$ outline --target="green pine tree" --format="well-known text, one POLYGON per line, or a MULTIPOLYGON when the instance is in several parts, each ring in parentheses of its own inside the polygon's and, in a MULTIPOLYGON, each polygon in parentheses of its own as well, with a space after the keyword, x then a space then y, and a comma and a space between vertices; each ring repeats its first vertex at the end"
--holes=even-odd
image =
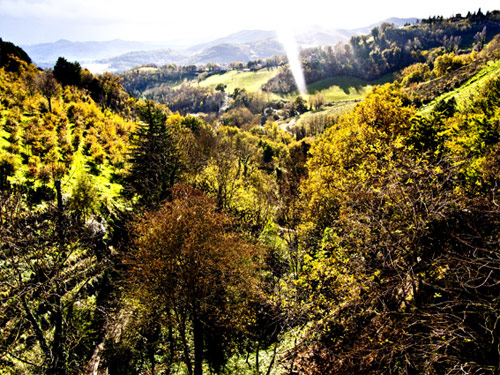
POLYGON ((139 204, 149 208, 155 207, 168 197, 170 187, 176 182, 176 176, 180 166, 180 159, 174 134, 166 125, 167 115, 159 108, 155 106, 152 102, 148 102, 140 114, 142 122, 131 140, 134 146, 130 156, 131 169, 126 181, 129 192, 139 196, 139 204))

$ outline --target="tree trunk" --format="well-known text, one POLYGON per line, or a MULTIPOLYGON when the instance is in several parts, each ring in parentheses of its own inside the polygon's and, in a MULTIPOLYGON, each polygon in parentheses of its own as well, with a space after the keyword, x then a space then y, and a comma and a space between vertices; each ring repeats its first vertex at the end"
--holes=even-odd
POLYGON ((26 316, 27 320, 29 321, 35 333, 35 337, 37 338, 38 343, 44 354, 46 361, 49 361, 52 355, 47 342, 40 327, 26 301, 23 296, 21 300, 26 316))
POLYGON ((192 365, 190 356, 188 342, 187 344, 186 331, 185 319, 184 317, 180 317, 180 334, 182 342, 184 355, 184 361, 186 365, 188 372, 189 375, 192 375, 193 373, 192 365))
POLYGON ((194 347, 194 375, 202 375, 203 371, 202 369, 203 355, 203 326, 198 316, 197 309, 194 310, 193 317, 193 325, 194 347))
MULTIPOLYGON (((64 375, 65 373, 64 345, 63 341, 64 337, 63 316, 61 299, 62 291, 58 281, 56 279, 55 284, 56 287, 52 302, 52 313, 51 320, 54 327, 54 332, 52 344, 52 360, 47 374, 64 375)), ((60 255, 61 259, 65 259, 65 233, 63 219, 64 212, 61 186, 61 182, 58 178, 55 182, 58 210, 58 214, 56 224, 56 228, 60 250, 60 255)))
POLYGON ((59 288, 57 288, 53 303, 53 316, 54 333, 52 345, 52 360, 49 368, 46 374, 61 375, 65 374, 64 358, 63 335, 63 318, 62 313, 61 298, 59 294, 59 288))
POLYGON ((151 374, 154 375, 155 373, 155 367, 156 363, 155 358, 156 346, 158 341, 159 335, 159 327, 157 326, 152 329, 152 330, 153 331, 148 334, 147 340, 148 338, 147 349, 147 354, 150 364, 151 370, 151 374))
POLYGON ((270 375, 271 373, 271 371, 275 361, 277 352, 278 341, 274 344, 273 355, 270 363, 268 367, 268 369, 266 375, 270 375))
POLYGON ((255 360, 256 372, 258 374, 260 374, 259 363, 259 359, 260 343, 261 342, 257 341, 256 348, 255 360))
POLYGON ((175 358, 175 344, 173 334, 173 329, 171 325, 170 325, 168 329, 168 338, 170 353, 170 357, 168 361, 168 365, 165 374, 169 375, 171 371, 171 366, 175 358))

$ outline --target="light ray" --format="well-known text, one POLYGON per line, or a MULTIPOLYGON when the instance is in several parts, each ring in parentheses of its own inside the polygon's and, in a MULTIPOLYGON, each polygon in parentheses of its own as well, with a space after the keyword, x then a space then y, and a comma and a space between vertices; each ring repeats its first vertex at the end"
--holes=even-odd
POLYGON ((277 30, 279 39, 285 50, 294 79, 298 89, 301 95, 304 96, 307 94, 306 84, 301 62, 300 63, 299 50, 298 45, 296 41, 294 32, 290 27, 282 26, 277 30))

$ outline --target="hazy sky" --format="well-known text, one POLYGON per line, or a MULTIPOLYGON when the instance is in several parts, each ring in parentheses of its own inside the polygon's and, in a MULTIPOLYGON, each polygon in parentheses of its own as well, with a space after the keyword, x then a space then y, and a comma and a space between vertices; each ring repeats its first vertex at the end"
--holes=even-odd
POLYGON ((0 0, 0 38, 19 44, 31 44, 65 39, 83 41, 116 39, 150 41, 174 41, 180 44, 204 41, 245 29, 276 29, 281 24, 301 26, 318 25, 333 28, 352 28, 369 25, 389 17, 413 17, 422 18, 434 15, 442 15, 446 17, 459 13, 465 13, 481 8, 484 12, 500 8, 499 0, 421 0, 413 1, 391 0, 387 1, 331 0, 251 0, 247 1, 225 0, 142 0, 138 1, 126 0, 0 0))

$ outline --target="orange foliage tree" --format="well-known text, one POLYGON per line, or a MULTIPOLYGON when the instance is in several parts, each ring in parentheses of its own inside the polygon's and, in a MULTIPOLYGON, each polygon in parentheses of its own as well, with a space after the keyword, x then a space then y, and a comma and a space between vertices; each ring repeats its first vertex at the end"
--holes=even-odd
POLYGON ((244 332, 244 327, 252 320, 250 304, 258 292, 257 274, 260 251, 258 247, 240 237, 232 228, 231 220, 217 209, 215 202, 204 195, 201 191, 182 185, 175 185, 172 190, 172 201, 164 204, 157 212, 147 213, 134 226, 134 246, 129 259, 130 284, 132 292, 139 304, 155 311, 163 326, 175 330, 180 354, 189 374, 202 374, 202 363, 205 358, 216 372, 223 366, 235 337, 244 332))

